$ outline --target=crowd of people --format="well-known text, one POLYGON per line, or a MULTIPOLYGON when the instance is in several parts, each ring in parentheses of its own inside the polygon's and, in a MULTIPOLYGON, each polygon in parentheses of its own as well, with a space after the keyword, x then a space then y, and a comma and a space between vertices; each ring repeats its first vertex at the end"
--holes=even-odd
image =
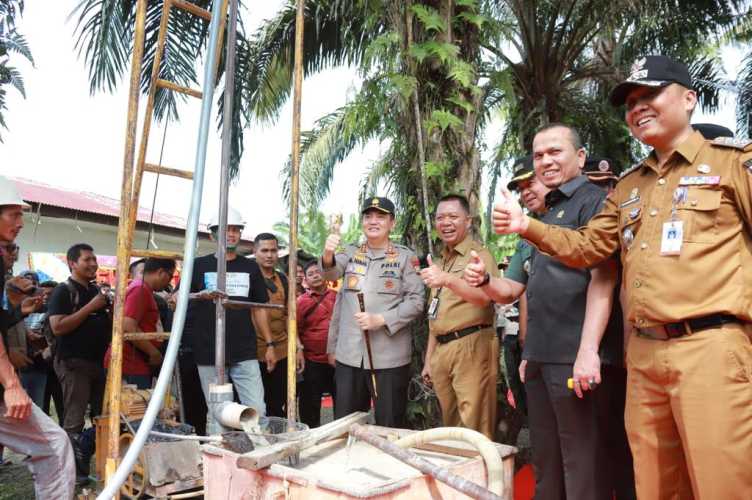
MULTIPOLYGON (((271 232, 256 235, 253 258, 236 251, 245 224, 240 213, 230 207, 226 229, 226 287, 217 288, 217 255, 196 257, 190 284, 190 299, 178 360, 185 420, 201 435, 207 431, 209 385, 215 382, 215 306, 222 299, 276 304, 280 308, 226 309, 225 357, 228 375, 239 401, 265 416, 286 416, 288 362, 297 366, 300 420, 312 428, 321 424, 322 396, 332 395, 335 418, 373 409, 376 425, 405 428, 414 338, 424 314, 429 332, 421 378, 438 397, 444 425, 470 428, 494 440, 497 434, 497 389, 501 348, 514 401, 528 417, 537 499, 744 499, 752 489, 752 301, 750 291, 752 260, 752 141, 741 141, 715 127, 693 130, 690 121, 697 99, 686 66, 659 55, 637 61, 629 78, 613 90, 611 104, 625 107, 625 121, 635 138, 653 149, 649 156, 621 174, 610 159, 588 157, 576 128, 557 122, 538 129, 529 156, 519 159, 492 217, 496 233, 523 235, 508 266, 498 264, 491 251, 473 236, 471 207, 465 195, 441 195, 433 215, 434 228, 443 245, 440 254, 419 258, 414 251, 391 240, 397 209, 387 197, 370 197, 361 208, 362 242, 346 243, 333 228, 318 259, 303 264, 292 281, 279 268, 279 241, 271 232), (291 292, 297 297, 298 340, 295 360, 288 359, 287 304, 291 292), (520 327, 499 329, 499 306, 515 303, 520 327)), ((94 442, 84 422, 101 413, 112 320, 112 296, 94 283, 98 264, 92 246, 77 243, 66 252, 71 277, 63 283, 39 283, 33 272, 1 279, 8 305, 2 309, 0 443, 28 456, 39 498, 71 498, 74 476, 86 480, 94 442), (51 397, 62 429, 49 417, 51 397)), ((147 259, 132 263, 125 299, 126 332, 169 332, 176 294, 171 285, 177 264, 170 259, 147 259)), ((127 341, 123 351, 123 380, 141 389, 149 388, 162 362, 163 345, 155 340, 127 341)), ((6 270, 10 269, 26 205, 7 182, 0 187, 0 250, 6 270)), ((216 218, 208 225, 214 241, 220 233, 216 218)))

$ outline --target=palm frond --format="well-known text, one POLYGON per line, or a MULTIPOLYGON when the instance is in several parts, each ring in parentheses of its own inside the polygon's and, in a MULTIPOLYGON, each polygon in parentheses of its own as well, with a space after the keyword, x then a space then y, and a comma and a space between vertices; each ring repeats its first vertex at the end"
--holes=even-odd
POLYGON ((24 36, 16 31, 12 31, 8 33, 4 33, 2 29, 0 29, 0 45, 5 54, 0 54, 3 55, 13 52, 20 54, 34 66, 34 59, 28 44, 24 36))
POLYGON ((749 137, 752 132, 752 51, 749 51, 743 59, 741 68, 737 77, 737 85, 739 92, 736 105, 737 135, 743 137, 749 137))
MULTIPOLYGON (((309 75, 328 67, 343 65, 357 65, 361 60, 370 42, 381 35, 384 29, 380 16, 376 15, 381 7, 380 2, 373 0, 348 1, 340 0, 311 0, 306 3, 304 31, 305 37, 303 52, 304 74, 309 75)), ((289 0, 287 4, 277 15, 258 30, 252 39, 250 49, 243 55, 249 59, 240 64, 246 69, 241 78, 245 84, 243 94, 244 108, 251 118, 270 124, 276 120, 279 110, 289 97, 291 90, 294 53, 295 21, 295 1, 289 0)))

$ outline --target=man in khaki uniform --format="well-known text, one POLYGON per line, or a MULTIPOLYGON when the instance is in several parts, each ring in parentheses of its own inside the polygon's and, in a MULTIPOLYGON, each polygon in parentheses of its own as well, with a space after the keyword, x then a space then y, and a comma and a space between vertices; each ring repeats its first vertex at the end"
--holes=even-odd
POLYGON ((526 217, 508 192, 494 210, 494 227, 498 233, 516 232, 569 266, 591 267, 620 249, 628 319, 635 329, 627 351, 628 384, 626 418, 628 435, 633 454, 638 497, 649 499, 748 499, 752 488, 752 326, 752 142, 723 138, 710 142, 691 129, 689 118, 698 101, 686 67, 663 56, 650 56, 637 62, 629 78, 613 90, 611 100, 614 106, 626 105, 625 120, 634 136, 654 151, 623 176, 601 212, 580 230, 553 227, 526 217))
POLYGON ((463 426, 485 434, 490 439, 494 439, 497 401, 496 386, 499 361, 499 344, 494 329, 494 310, 492 302, 482 290, 468 285, 462 276, 472 252, 476 253, 498 277, 498 271, 495 259, 488 250, 469 233, 472 223, 468 201, 464 196, 451 194, 443 197, 439 202, 435 216, 435 227, 445 246, 436 264, 429 261, 429 266, 421 271, 421 278, 432 290, 428 313, 430 330, 422 378, 434 386, 441 407, 444 426, 463 426))

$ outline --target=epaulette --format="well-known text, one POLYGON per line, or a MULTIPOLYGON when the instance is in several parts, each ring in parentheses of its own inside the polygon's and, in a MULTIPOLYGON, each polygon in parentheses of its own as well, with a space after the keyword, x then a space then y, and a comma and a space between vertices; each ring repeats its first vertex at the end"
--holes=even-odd
POLYGON ((633 172, 639 169, 639 168, 642 164, 642 161, 639 162, 634 164, 628 168, 626 169, 620 174, 619 179, 620 180, 628 175, 633 172))
POLYGON ((731 137, 718 137, 712 141, 712 144, 716 146, 727 147, 733 148, 741 150, 745 150, 752 144, 752 140, 746 138, 742 139, 739 139, 731 137))

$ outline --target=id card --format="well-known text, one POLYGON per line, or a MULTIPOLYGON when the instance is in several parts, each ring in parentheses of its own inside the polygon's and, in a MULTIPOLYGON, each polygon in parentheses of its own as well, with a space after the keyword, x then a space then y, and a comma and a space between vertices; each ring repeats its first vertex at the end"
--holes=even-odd
POLYGON ((429 320, 435 320, 437 317, 439 302, 439 298, 437 297, 433 297, 430 303, 427 314, 429 320))
POLYGON ((683 221, 677 221, 671 221, 663 223, 660 253, 662 255, 680 255, 683 238, 683 221))

